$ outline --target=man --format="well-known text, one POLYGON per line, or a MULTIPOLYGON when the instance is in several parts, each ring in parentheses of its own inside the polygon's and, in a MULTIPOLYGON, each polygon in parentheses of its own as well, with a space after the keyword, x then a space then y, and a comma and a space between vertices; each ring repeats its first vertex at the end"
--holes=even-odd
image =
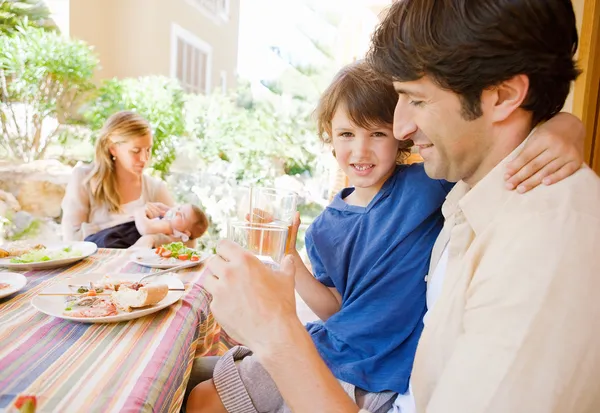
MULTIPOLYGON (((374 36, 370 59, 374 67, 392 78, 399 96, 394 122, 397 139, 412 139, 419 149, 429 176, 458 182, 444 206, 446 224, 433 252, 428 316, 413 370, 412 385, 418 412, 528 412, 600 412, 600 323, 596 320, 600 305, 592 294, 600 285, 600 181, 586 166, 558 185, 538 188, 524 197, 504 190, 504 166, 519 152, 534 126, 560 111, 577 71, 572 60, 578 40, 572 6, 568 0, 404 0, 396 2, 374 36)), ((284 261, 281 273, 275 275, 235 245, 224 241, 218 248, 219 256, 207 265, 213 274, 205 286, 214 294, 213 311, 226 330, 251 347, 292 410, 298 412, 354 412, 359 411, 324 365, 295 314, 293 268, 289 257, 284 261)))
POLYGON ((430 301, 436 302, 427 317, 414 364, 412 381, 418 412, 600 412, 600 400, 596 385, 600 376, 600 354, 595 343, 600 339, 600 324, 594 319, 600 307, 588 292, 599 285, 600 262, 595 251, 600 240, 600 180, 586 167, 560 185, 540 188, 521 198, 502 190, 503 166, 520 151, 533 127, 553 115, 561 107, 578 72, 572 60, 577 46, 576 23, 571 3, 566 0, 542 0, 448 1, 420 0, 397 3, 388 19, 394 18, 394 24, 383 24, 374 36, 371 59, 376 68, 392 77, 399 97, 395 120, 397 139, 412 139, 419 150, 429 177, 460 181, 449 195, 443 209, 447 224, 434 249, 431 266, 437 269, 429 278, 430 301))

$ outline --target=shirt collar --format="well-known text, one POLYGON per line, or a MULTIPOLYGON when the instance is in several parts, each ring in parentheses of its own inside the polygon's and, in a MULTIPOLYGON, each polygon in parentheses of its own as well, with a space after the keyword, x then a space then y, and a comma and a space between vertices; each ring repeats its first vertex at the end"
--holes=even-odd
POLYGON ((463 181, 459 181, 446 196, 446 200, 442 206, 442 213, 445 219, 445 220, 449 220, 459 209, 459 201, 468 193, 470 188, 468 184, 463 181))
POLYGON ((506 165, 515 158, 522 150, 529 138, 530 134, 515 150, 498 164, 481 180, 475 185, 472 189, 468 190, 468 185, 461 180, 462 187, 467 188, 466 192, 462 198, 458 200, 458 207, 463 213, 476 235, 483 231, 497 213, 503 208, 505 204, 511 197, 515 196, 515 191, 511 191, 506 188, 506 182, 504 178, 506 171, 506 165))

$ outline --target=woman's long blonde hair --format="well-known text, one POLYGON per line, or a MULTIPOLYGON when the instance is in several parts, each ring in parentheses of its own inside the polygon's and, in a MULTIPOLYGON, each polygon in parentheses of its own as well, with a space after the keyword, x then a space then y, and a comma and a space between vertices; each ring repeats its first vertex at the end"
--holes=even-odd
POLYGON ((116 213, 121 212, 121 197, 117 190, 117 186, 115 170, 115 162, 110 152, 110 145, 124 143, 134 138, 140 137, 151 133, 151 129, 149 124, 143 117, 136 113, 129 111, 120 111, 109 117, 105 123, 96 142, 95 151, 95 157, 92 170, 87 179, 94 201, 99 204, 105 204, 108 208, 110 212, 116 213))

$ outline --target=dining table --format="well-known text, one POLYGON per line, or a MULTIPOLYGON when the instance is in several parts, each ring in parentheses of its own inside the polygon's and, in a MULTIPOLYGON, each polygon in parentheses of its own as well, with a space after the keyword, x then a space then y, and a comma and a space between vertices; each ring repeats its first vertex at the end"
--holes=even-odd
POLYGON ((27 285, 21 290, 0 300, 0 411, 13 411, 15 402, 21 396, 35 396, 37 412, 179 412, 182 406, 186 387, 194 361, 200 357, 222 354, 236 343, 224 333, 209 310, 210 295, 201 287, 202 264, 173 273, 184 283, 185 290, 181 299, 163 310, 129 321, 114 323, 90 323, 70 321, 44 314, 31 305, 31 299, 47 287, 73 277, 93 273, 146 273, 157 270, 141 266, 130 261, 131 251, 112 249, 99 249, 95 254, 67 267, 45 270, 20 272, 27 278, 27 285))

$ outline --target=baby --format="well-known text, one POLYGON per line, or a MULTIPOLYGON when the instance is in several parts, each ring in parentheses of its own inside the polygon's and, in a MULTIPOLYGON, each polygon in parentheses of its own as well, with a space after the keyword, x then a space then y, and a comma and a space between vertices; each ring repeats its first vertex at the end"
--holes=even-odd
POLYGON ((148 213, 148 209, 144 207, 137 210, 134 215, 135 221, 135 225, 141 237, 135 244, 135 246, 145 246, 154 247, 161 244, 180 240, 191 247, 195 246, 195 240, 204 234, 208 228, 208 220, 205 214, 198 206, 191 204, 183 204, 183 205, 172 207, 159 216, 155 217, 148 213), (161 238, 154 235, 163 235, 169 238, 163 242, 155 242, 161 238))

